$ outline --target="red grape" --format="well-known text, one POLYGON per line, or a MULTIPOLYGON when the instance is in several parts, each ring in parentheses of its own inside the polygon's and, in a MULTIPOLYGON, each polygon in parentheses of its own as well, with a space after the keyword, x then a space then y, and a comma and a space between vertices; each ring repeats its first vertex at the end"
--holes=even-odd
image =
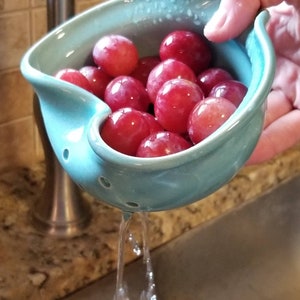
POLYGON ((128 75, 133 72, 137 65, 139 57, 137 48, 132 41, 125 37, 120 35, 107 35, 101 38, 95 45, 93 49, 93 57, 94 61, 98 66, 103 67, 106 72, 110 75, 114 77, 122 75, 128 75))
POLYGON ((145 87, 146 87, 149 74, 154 67, 160 63, 160 60, 158 56, 146 56, 148 57, 143 57, 139 59, 137 66, 133 72, 132 71, 131 76, 141 81, 145 87))
POLYGON ((184 63, 190 67, 197 74, 201 71, 205 69, 210 65, 212 57, 211 51, 207 43, 203 37, 193 32, 181 30, 171 32, 165 37, 160 46, 159 52, 161 60, 165 60, 171 58, 178 60, 184 63))
POLYGON ((112 77, 107 74, 101 67, 89 66, 84 66, 79 70, 88 80, 94 94, 101 99, 105 98, 104 97, 104 93, 105 89, 108 84, 112 79, 112 77))
POLYGON ((156 117, 158 121, 162 126, 166 130, 178 133, 185 133, 187 130, 187 120, 191 110, 192 110, 196 103, 200 101, 204 98, 204 94, 200 88, 197 84, 192 82, 185 79, 173 79, 164 83, 157 95, 156 100, 154 104, 154 112, 156 117))
POLYGON ((186 79, 196 83, 196 77, 192 69, 185 64, 179 61, 172 59, 167 59, 156 66, 152 70, 149 75, 147 83, 147 89, 150 99, 154 104, 156 97, 159 90, 165 82, 171 79, 180 78, 186 79))
POLYGON ((181 136, 175 133, 171 132, 164 131, 160 132, 154 133, 145 138, 141 143, 137 150, 136 155, 138 157, 155 157, 164 156, 176 153, 187 149, 192 146, 190 143, 181 136))
POLYGON ((196 104, 194 108, 191 112, 188 121, 188 133, 191 140, 194 144, 196 144, 203 140, 219 128, 233 113, 236 109, 235 105, 227 99, 223 98, 208 97, 196 104))
POLYGON ((75 69, 69 68, 64 68, 66 69, 62 69, 55 74, 54 76, 59 79, 66 81, 82 88, 92 93, 93 92, 90 84, 86 77, 79 71, 75 69))
POLYGON ((206 97, 207 96, 208 96, 212 88, 219 83, 226 80, 230 80, 233 79, 232 75, 224 69, 222 68, 218 68, 214 67, 216 68, 211 68, 207 69, 200 73, 197 77, 197 82, 203 91, 206 97))
POLYGON ((107 86, 104 97, 104 101, 108 104, 112 111, 115 111, 121 108, 128 107, 134 108, 141 111, 147 111, 150 103, 149 97, 143 84, 138 80, 130 76, 118 76, 111 81, 107 86))
POLYGON ((227 99, 230 101, 237 107, 239 106, 247 92, 247 88, 244 84, 239 81, 235 80, 227 80, 222 82, 221 82, 212 88, 211 93, 210 91, 209 96, 214 97, 222 97, 227 99))
POLYGON ((131 108, 124 108, 110 114, 104 123, 100 130, 100 134, 102 138, 109 146, 118 151, 124 154, 131 155, 135 155, 138 148, 142 140, 150 134, 150 131, 148 123, 145 119, 142 112, 131 108))
POLYGON ((150 132, 150 133, 154 133, 159 131, 163 131, 164 130, 162 126, 158 123, 157 119, 151 114, 147 112, 144 112, 143 115, 144 118, 148 124, 150 132))

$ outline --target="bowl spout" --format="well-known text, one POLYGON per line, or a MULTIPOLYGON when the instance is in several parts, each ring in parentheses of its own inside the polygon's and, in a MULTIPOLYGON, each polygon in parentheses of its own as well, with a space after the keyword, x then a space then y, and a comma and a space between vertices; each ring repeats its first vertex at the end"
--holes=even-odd
MULTIPOLYGON (((83 143, 87 143, 86 133, 88 129, 90 121, 95 114, 106 116, 110 113, 109 107, 101 100, 95 97, 91 94, 77 87, 53 78, 49 78, 46 85, 44 82, 33 82, 34 87, 39 99, 43 118, 45 122, 46 129, 54 149, 60 149, 63 153, 67 149, 75 147, 81 148, 83 143)), ((57 154, 61 156, 62 152, 57 154)))

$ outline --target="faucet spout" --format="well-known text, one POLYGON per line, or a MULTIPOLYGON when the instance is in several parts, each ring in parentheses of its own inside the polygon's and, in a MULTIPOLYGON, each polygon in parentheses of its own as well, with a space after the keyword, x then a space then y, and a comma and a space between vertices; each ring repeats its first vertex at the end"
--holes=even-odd
POLYGON ((75 9, 75 1, 73 0, 47 0, 47 13, 48 31, 49 31, 58 25, 62 23, 72 17, 73 17, 75 9))

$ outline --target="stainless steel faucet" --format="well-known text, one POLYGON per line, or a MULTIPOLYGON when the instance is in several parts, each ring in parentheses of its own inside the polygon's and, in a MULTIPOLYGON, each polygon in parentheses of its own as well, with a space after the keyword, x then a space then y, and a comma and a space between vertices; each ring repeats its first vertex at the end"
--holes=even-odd
POLYGON ((75 1, 73 0, 47 0, 47 21, 48 31, 52 30, 52 29, 74 16, 75 10, 75 1))
MULTIPOLYGON (((46 173, 45 184, 43 193, 34 206, 32 212, 32 219, 34 227, 43 233, 62 238, 75 236, 80 234, 84 228, 88 225, 91 218, 91 213, 89 205, 82 197, 79 188, 62 168, 53 151, 46 132, 40 108, 38 97, 35 95, 33 101, 34 113, 44 150, 46 166, 46 173)), ((48 32, 74 15, 74 0, 47 0, 47 10, 48 32)))

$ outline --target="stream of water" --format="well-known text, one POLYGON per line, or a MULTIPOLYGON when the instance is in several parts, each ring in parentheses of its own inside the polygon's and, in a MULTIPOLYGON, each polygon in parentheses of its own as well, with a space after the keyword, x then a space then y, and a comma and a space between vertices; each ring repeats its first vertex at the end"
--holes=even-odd
POLYGON ((119 232, 118 253, 117 272, 116 285, 116 289, 114 297, 114 300, 133 300, 129 298, 128 286, 124 277, 125 259, 125 247, 127 242, 130 243, 133 252, 138 256, 143 256, 143 260, 145 267, 145 271, 146 289, 142 290, 140 296, 140 300, 157 300, 155 289, 155 284, 150 252, 148 240, 149 235, 148 230, 149 225, 147 213, 142 212, 140 213, 135 213, 138 215, 141 228, 142 236, 142 248, 139 244, 132 233, 130 233, 130 224, 132 220, 132 214, 128 214, 124 213, 121 222, 119 232))

